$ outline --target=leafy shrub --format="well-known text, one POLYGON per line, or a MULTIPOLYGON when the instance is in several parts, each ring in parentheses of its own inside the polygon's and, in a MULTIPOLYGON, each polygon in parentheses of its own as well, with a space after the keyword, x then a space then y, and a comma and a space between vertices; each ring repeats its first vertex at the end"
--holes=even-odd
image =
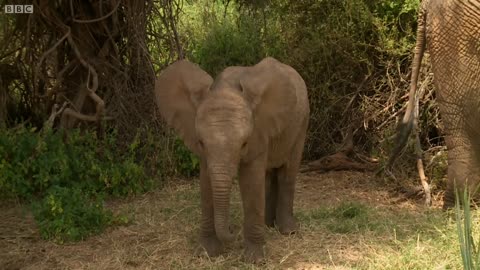
POLYGON ((187 2, 180 20, 180 31, 184 36, 188 58, 197 63, 213 76, 229 65, 253 65, 265 56, 272 56, 294 67, 302 76, 307 84, 311 108, 310 127, 305 148, 305 159, 314 159, 337 150, 348 128, 353 127, 355 131, 355 145, 359 145, 363 151, 381 156, 388 152, 389 132, 395 130, 394 119, 389 117, 403 106, 397 103, 408 86, 406 80, 410 67, 411 52, 415 42, 416 16, 420 0, 381 1, 358 0, 346 1, 328 0, 320 1, 312 0, 296 1, 292 0, 278 1, 268 1, 258 5, 248 5, 243 1, 217 1, 199 0, 187 2), (383 110, 387 106, 391 110, 383 110), (377 129, 381 124, 383 129, 377 129))
POLYGON ((225 21, 221 23, 215 23, 200 44, 197 52, 195 56, 196 61, 208 72, 213 75, 217 74, 226 67, 236 65, 250 65, 255 64, 258 60, 262 58, 262 53, 261 44, 257 34, 254 28, 248 28, 252 25, 247 25, 246 29, 238 29, 234 23, 229 21, 225 21))
POLYGON ((396 95, 404 95, 399 91, 391 95, 393 82, 407 88, 405 77, 410 65, 411 52, 415 39, 416 17, 419 0, 391 1, 387 0, 375 1, 360 0, 348 1, 327 0, 323 1, 310 0, 300 1, 272 1, 259 5, 241 5, 243 1, 231 1, 227 8, 222 1, 198 0, 185 7, 186 15, 181 18, 182 25, 181 32, 186 34, 188 57, 214 76, 228 65, 253 65, 265 56, 272 56, 294 67, 302 76, 306 82, 309 92, 311 115, 310 128, 305 151, 305 158, 312 159, 336 151, 348 126, 365 127, 356 133, 356 144, 363 145, 364 150, 369 152, 376 148, 379 141, 388 143, 382 131, 395 129, 388 125, 380 132, 373 127, 383 124, 392 112, 387 110, 379 116, 378 112, 388 103, 397 100, 396 95))
POLYGON ((102 232, 104 228, 110 224, 113 218, 112 213, 104 209, 103 204, 103 200, 98 197, 93 198, 82 191, 82 189, 74 187, 66 187, 52 186, 42 200, 33 204, 33 211, 39 227, 42 237, 46 239, 51 239, 57 242, 62 243, 66 241, 76 241, 81 240, 90 235, 102 232))
POLYGON ((199 158, 186 147, 181 139, 176 138, 174 146, 174 152, 176 167, 178 172, 182 175, 187 177, 198 176, 200 167, 200 163, 199 158))
POLYGON ((153 185, 152 177, 147 176, 142 162, 138 162, 139 148, 140 144, 138 138, 128 145, 127 150, 118 147, 118 142, 114 133, 110 134, 103 141, 96 139, 95 134, 88 132, 81 133, 77 130, 70 131, 65 143, 63 132, 44 131, 36 133, 34 129, 21 128, 14 130, 0 130, 0 197, 11 198, 15 197, 33 203, 35 216, 43 237, 58 241, 79 240, 93 233, 101 231, 112 219, 112 215, 103 208, 103 197, 107 195, 120 196, 136 194, 150 189, 153 185))
POLYGON ((379 45, 377 49, 390 55, 390 56, 403 57, 405 54, 410 55, 412 46, 415 42, 416 33, 415 33, 417 13, 418 8, 420 4, 420 0, 403 0, 399 1, 379 1, 366 3, 370 5, 370 9, 374 16, 374 21, 375 25, 378 30, 377 33, 379 40, 379 45))
POLYGON ((124 195, 135 194, 151 187, 152 183, 151 179, 147 177, 141 165, 136 163, 133 155, 135 149, 122 153, 120 149, 116 148, 114 135, 104 141, 98 141, 92 133, 81 134, 77 131, 69 132, 68 143, 64 143, 62 133, 50 131, 46 133, 37 133, 33 130, 20 129, 0 132, 0 168, 2 172, 0 176, 0 194, 8 197, 17 196, 23 199, 30 199, 33 195, 42 196, 49 187, 54 186, 68 187, 74 184, 81 184, 82 188, 91 192, 104 192, 115 195, 124 195))
POLYGON ((229 66, 246 66, 255 64, 265 57, 270 56, 282 58, 286 50, 279 31, 279 26, 272 21, 267 21, 265 16, 258 10, 243 10, 239 8, 238 3, 231 2, 227 8, 220 2, 204 1, 206 0, 185 7, 188 16, 183 17, 184 23, 183 31, 188 34, 191 39, 188 50, 191 60, 197 63, 214 77, 225 68, 229 66), (202 6, 206 6, 203 12, 197 9, 202 6))

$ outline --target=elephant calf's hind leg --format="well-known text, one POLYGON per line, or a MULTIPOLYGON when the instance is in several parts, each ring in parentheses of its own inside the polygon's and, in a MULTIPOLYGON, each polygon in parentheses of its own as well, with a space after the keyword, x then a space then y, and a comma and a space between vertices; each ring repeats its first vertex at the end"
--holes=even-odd
POLYGON ((276 223, 281 234, 285 234, 286 235, 294 233, 298 230, 297 222, 293 215, 293 203, 294 199, 296 178, 300 167, 306 134, 302 132, 297 140, 290 157, 286 164, 278 170, 278 193, 276 215, 276 223))
POLYGON ((265 196, 266 201, 265 204, 265 224, 269 227, 275 227, 275 219, 277 203, 278 184, 277 177, 277 169, 271 169, 266 172, 265 196))
POLYGON ((295 185, 296 170, 290 166, 295 164, 286 165, 279 169, 278 178, 278 195, 276 213, 276 219, 275 221, 279 231, 282 234, 288 235, 296 232, 298 228, 296 220, 293 215, 293 205, 295 185))

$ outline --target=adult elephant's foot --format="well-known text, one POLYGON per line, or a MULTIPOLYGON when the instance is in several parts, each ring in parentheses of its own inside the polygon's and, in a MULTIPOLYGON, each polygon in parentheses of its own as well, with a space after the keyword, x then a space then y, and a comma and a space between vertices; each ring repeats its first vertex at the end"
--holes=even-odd
MULTIPOLYGON (((443 202, 443 210, 447 210, 455 207, 455 196, 454 192, 451 192, 451 191, 447 189, 447 190, 444 197, 443 202)), ((463 193, 458 193, 461 194, 463 195, 463 193)), ((462 200, 459 201, 462 203, 462 200)), ((460 198, 462 198, 461 196, 460 198)))
POLYGON ((443 208, 442 206, 443 210, 447 210, 452 209, 455 207, 455 203, 450 201, 444 201, 443 208))
POLYGON ((214 257, 218 256, 223 253, 224 249, 224 246, 219 239, 215 236, 207 236, 209 237, 204 236, 200 236, 200 241, 199 241, 201 246, 206 252, 209 257, 214 257))
POLYGON ((276 222, 279 232, 284 235, 288 235, 296 233, 298 231, 298 227, 296 219, 291 215, 287 216, 286 214, 285 216, 281 216, 281 217, 276 219, 276 222))
POLYGON ((245 242, 245 261, 248 263, 258 264, 262 264, 265 263, 265 257, 264 253, 263 244, 256 244, 252 243, 247 240, 245 242))

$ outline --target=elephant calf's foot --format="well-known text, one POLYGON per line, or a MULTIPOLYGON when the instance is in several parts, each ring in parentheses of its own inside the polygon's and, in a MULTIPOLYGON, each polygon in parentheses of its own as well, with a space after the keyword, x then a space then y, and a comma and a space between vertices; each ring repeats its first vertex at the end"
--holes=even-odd
POLYGON ((293 216, 288 216, 290 217, 286 217, 279 219, 277 219, 276 222, 279 232, 284 235, 288 235, 293 234, 297 232, 298 228, 297 222, 293 216))
POLYGON ((206 251, 208 256, 211 257, 215 257, 220 255, 224 250, 224 246, 221 242, 216 236, 212 236, 208 237, 201 236, 200 239, 200 243, 202 248, 206 251))
POLYGON ((245 241, 245 261, 249 263, 257 264, 261 264, 265 263, 265 258, 264 253, 263 244, 255 244, 248 242, 250 241, 245 241))

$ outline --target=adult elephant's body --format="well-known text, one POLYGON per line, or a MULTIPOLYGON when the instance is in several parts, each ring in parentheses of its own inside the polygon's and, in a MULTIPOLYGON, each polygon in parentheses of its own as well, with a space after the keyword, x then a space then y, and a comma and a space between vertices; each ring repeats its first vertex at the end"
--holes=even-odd
POLYGON ((412 127, 415 94, 420 64, 425 47, 429 50, 438 104, 445 131, 445 140, 448 152, 448 180, 444 203, 445 208, 453 206, 455 201, 455 188, 462 192, 466 186, 472 191, 480 182, 480 61, 480 0, 423 0, 418 21, 417 41, 413 66, 409 105, 403 121, 404 126, 412 127))
POLYGON ((230 192, 233 178, 238 170, 240 188, 244 211, 244 234, 247 260, 257 261, 263 258, 264 232, 264 224, 272 226, 276 223, 281 233, 290 233, 296 230, 296 223, 293 217, 293 200, 296 175, 300 164, 308 124, 309 108, 306 87, 304 81, 294 69, 272 58, 266 58, 256 65, 249 67, 228 67, 213 81, 211 77, 197 66, 187 61, 178 61, 167 68, 157 79, 155 89, 157 100, 161 114, 177 131, 191 150, 200 156, 201 161, 200 176, 201 187, 202 217, 200 232, 200 242, 210 256, 218 255, 223 250, 223 243, 232 241, 234 236, 230 230, 228 221, 230 192))

